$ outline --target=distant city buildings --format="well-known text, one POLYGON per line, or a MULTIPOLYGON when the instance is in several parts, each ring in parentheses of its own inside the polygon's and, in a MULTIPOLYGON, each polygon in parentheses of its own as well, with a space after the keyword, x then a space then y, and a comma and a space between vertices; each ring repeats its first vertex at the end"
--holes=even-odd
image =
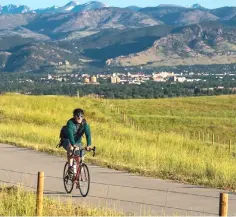
POLYGON ((137 84, 139 85, 143 83, 148 81, 161 82, 183 82, 188 81, 186 78, 179 75, 177 75, 172 72, 162 72, 149 74, 145 74, 141 72, 132 74, 129 72, 127 73, 113 73, 110 75, 103 75, 97 74, 99 75, 95 76, 90 77, 90 76, 86 74, 82 75, 83 79, 84 77, 83 83, 86 84, 98 84, 97 79, 98 78, 100 78, 104 80, 107 80, 108 83, 115 84, 137 84))
POLYGON ((121 82, 121 79, 118 77, 116 73, 113 73, 110 79, 112 84, 116 84, 121 82))
POLYGON ((115 72, 117 73, 107 74, 100 74, 92 75, 92 76, 88 74, 57 74, 53 75, 48 73, 47 77, 41 78, 41 80, 52 81, 58 81, 62 82, 69 81, 73 80, 73 84, 74 83, 83 84, 85 85, 90 84, 98 85, 100 84, 99 80, 103 83, 120 84, 134 84, 141 85, 141 84, 149 81, 158 82, 174 82, 172 83, 181 82, 179 83, 188 82, 192 82, 199 81, 202 79, 196 78, 192 78, 193 74, 194 73, 189 73, 188 79, 185 75, 184 77, 182 73, 178 74, 176 74, 173 72, 155 72, 151 74, 146 74, 142 72, 134 73, 126 72, 128 73, 121 73, 115 72), (104 82, 101 81, 104 80, 104 82))
POLYGON ((84 82, 82 83, 87 84, 98 84, 97 79, 97 77, 95 76, 90 76, 92 77, 85 76, 84 78, 84 82))

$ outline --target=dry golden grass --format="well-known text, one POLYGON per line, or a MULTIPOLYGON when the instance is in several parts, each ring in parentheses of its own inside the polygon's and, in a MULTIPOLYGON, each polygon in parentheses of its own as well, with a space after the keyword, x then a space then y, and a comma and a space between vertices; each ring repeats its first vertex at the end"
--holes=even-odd
MULTIPOLYGON (((2 186, 0 189, 0 216, 35 216, 36 204, 36 196, 34 193, 25 191, 20 187, 10 187, 2 186)), ((44 197, 43 208, 43 216, 125 216, 120 212, 106 208, 93 208, 83 205, 78 206, 72 203, 72 200, 62 201, 59 198, 55 199, 44 197)))
POLYGON ((235 111, 235 96, 174 99, 152 100, 109 100, 105 103, 95 99, 83 98, 33 96, 11 95, 4 95, 0 97, 0 141, 33 148, 38 150, 56 154, 61 154, 65 153, 63 149, 57 149, 59 130, 71 116, 72 110, 77 107, 83 107, 86 111, 88 121, 91 125, 93 142, 97 147, 97 156, 94 158, 88 156, 88 160, 97 164, 113 168, 126 170, 132 172, 155 177, 166 178, 197 184, 201 184, 207 186, 236 189, 236 161, 233 155, 228 151, 227 147, 222 145, 214 146, 205 141, 199 141, 191 137, 184 137, 181 132, 183 131, 192 132, 197 129, 210 129, 212 132, 233 133, 233 127, 235 111), (110 110, 110 104, 116 105, 126 111, 127 114, 134 119, 143 130, 139 131, 135 128, 131 127, 122 120, 122 116, 110 110), (210 128, 212 122, 216 127, 210 128))

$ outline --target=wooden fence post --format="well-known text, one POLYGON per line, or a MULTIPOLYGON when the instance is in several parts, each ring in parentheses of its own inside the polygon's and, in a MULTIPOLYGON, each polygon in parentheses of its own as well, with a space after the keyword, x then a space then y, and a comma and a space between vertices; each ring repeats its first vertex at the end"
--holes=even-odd
POLYGON ((212 135, 212 145, 214 145, 214 132, 212 135))
POLYGON ((198 132, 199 136, 199 142, 201 139, 201 135, 200 131, 198 132))
POLYGON ((43 199, 44 183, 44 172, 38 172, 38 177, 37 188, 37 192, 36 207, 36 216, 42 216, 43 206, 43 199))
POLYGON ((228 194, 226 193, 220 193, 220 197, 219 208, 219 216, 227 216, 228 214, 228 194))
POLYGON ((231 144, 232 144, 231 140, 229 140, 229 152, 231 152, 231 144))

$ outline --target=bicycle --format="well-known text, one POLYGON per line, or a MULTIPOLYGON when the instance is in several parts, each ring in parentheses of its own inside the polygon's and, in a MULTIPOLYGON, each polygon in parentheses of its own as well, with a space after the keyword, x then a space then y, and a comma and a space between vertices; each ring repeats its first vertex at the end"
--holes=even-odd
POLYGON ((80 158, 80 161, 78 165, 76 159, 77 161, 78 156, 76 156, 75 157, 75 152, 78 148, 80 152, 80 154, 79 156, 82 156, 82 152, 85 151, 89 152, 92 151, 93 151, 93 158, 95 155, 96 147, 93 148, 89 151, 87 151, 84 147, 83 149, 79 149, 79 147, 74 147, 73 151, 70 157, 73 158, 73 168, 76 164, 76 174, 73 175, 75 176, 70 176, 68 173, 68 167, 69 169, 68 162, 65 163, 63 174, 63 181, 65 189, 68 194, 72 192, 74 188, 74 185, 76 185, 76 189, 79 189, 82 196, 85 197, 88 195, 90 187, 90 175, 88 167, 83 161, 83 157, 80 158), (83 190, 83 187, 86 183, 86 187, 84 192, 83 190), (70 187, 66 186, 69 185, 70 187))

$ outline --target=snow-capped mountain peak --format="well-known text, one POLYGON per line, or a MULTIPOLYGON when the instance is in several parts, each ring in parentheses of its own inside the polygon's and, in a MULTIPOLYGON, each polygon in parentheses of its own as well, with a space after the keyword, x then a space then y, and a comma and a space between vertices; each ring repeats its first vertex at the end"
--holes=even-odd
POLYGON ((0 15, 1 13, 4 14, 11 14, 26 13, 32 11, 29 7, 22 5, 18 5, 8 4, 10 5, 6 5, 0 6, 0 15))
POLYGON ((91 1, 84 4, 78 5, 71 11, 76 12, 78 12, 90 10, 100 9, 101 8, 108 7, 107 5, 101 2, 95 1, 91 1))
POLYGON ((66 7, 75 6, 79 4, 79 2, 77 1, 72 1, 68 3, 63 7, 66 7))
POLYGON ((99 9, 101 8, 108 7, 108 6, 101 2, 95 1, 91 1, 84 4, 79 4, 79 2, 77 1, 71 1, 65 5, 60 7, 56 6, 48 7, 49 8, 44 8, 33 10, 28 7, 23 5, 18 5, 20 6, 10 4, 8 5, 0 5, 0 14, 4 14, 29 13, 60 13, 75 12, 79 12, 83 11, 99 9))
POLYGON ((79 4, 79 3, 75 1, 72 1, 70 2, 61 8, 63 12, 64 11, 70 11, 79 4))
POLYGON ((75 6, 71 6, 65 9, 67 11, 71 11, 74 7, 75 6))

